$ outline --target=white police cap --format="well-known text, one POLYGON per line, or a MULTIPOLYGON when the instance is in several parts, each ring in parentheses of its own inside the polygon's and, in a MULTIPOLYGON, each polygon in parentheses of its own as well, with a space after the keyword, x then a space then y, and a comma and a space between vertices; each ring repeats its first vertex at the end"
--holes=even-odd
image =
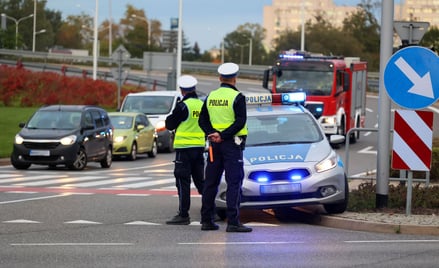
POLYGON ((223 77, 228 78, 232 78, 236 76, 237 75, 239 70, 239 66, 238 65, 234 63, 228 62, 229 63, 224 63, 218 67, 218 73, 223 77))
POLYGON ((181 90, 190 91, 195 90, 195 86, 197 85, 197 79, 194 77, 190 75, 182 75, 184 76, 179 77, 177 82, 181 90))

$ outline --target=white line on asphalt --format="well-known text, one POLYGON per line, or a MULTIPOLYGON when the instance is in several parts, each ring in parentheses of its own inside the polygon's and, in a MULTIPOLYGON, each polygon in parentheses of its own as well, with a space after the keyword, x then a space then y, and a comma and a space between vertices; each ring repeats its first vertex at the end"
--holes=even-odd
POLYGON ((270 245, 275 244, 303 244, 306 242, 293 242, 287 241, 281 242, 283 241, 267 242, 257 242, 254 241, 250 242, 181 242, 176 244, 183 245, 250 245, 259 244, 263 245, 268 244, 270 245))
POLYGON ((61 197, 63 197, 71 195, 70 193, 62 193, 64 194, 57 195, 47 196, 32 198, 23 199, 17 200, 13 200, 0 202, 0 205, 4 204, 17 203, 21 202, 30 201, 46 199, 61 197))
POLYGON ((361 240, 357 241, 343 241, 346 243, 438 243, 439 241, 439 240, 361 240))
POLYGON ((12 243, 9 245, 14 246, 121 246, 134 245, 134 243, 12 243))

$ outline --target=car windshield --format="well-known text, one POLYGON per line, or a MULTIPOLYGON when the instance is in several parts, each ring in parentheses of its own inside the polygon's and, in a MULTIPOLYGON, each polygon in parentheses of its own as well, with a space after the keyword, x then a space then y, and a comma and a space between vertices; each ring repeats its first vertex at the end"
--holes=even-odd
POLYGON ((29 121, 26 128, 45 129, 78 129, 81 125, 81 111, 46 111, 37 111, 29 121))
POLYGON ((264 115, 250 116, 247 118, 248 134, 246 145, 251 146, 278 144, 311 143, 320 141, 323 137, 319 128, 319 126, 309 114, 278 114, 276 115, 264 115))
POLYGON ((131 129, 133 124, 133 120, 132 117, 128 116, 116 116, 110 115, 110 119, 115 129, 131 129))
POLYGON ((124 104, 122 112, 140 112, 149 115, 162 114, 166 114, 170 113, 173 105, 174 97, 172 96, 128 96, 124 104))
POLYGON ((291 70, 286 69, 281 71, 278 75, 276 83, 276 91, 280 93, 287 92, 304 91, 308 95, 318 95, 329 96, 331 93, 333 82, 333 74, 329 71, 291 70))

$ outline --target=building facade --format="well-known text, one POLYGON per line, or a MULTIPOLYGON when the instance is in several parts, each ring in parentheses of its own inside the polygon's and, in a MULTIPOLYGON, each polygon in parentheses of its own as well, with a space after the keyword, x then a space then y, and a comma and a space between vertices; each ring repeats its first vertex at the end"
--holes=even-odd
MULTIPOLYGON (((342 26, 343 20, 356 10, 357 6, 340 6, 335 4, 333 0, 272 0, 272 6, 264 6, 263 15, 263 26, 266 31, 266 37, 264 41, 264 46, 269 50, 273 48, 272 41, 280 35, 285 30, 290 29, 293 31, 301 31, 303 25, 309 20, 315 22, 314 16, 319 13, 325 14, 326 18, 331 22, 333 26, 338 27, 342 26)), ((400 0, 400 4, 395 4, 394 17, 394 21, 416 21, 429 22, 431 26, 439 26, 439 0, 400 0)), ((396 45, 399 40, 395 40, 396 45)))

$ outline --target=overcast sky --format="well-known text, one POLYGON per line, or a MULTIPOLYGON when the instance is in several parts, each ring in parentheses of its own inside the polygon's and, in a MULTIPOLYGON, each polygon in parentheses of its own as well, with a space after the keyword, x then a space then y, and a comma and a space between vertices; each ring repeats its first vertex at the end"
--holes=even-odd
MULTIPOLYGON (((219 0, 215 1, 209 0, 181 0, 183 4, 183 13, 182 17, 183 21, 183 29, 186 40, 193 46, 196 41, 202 51, 215 47, 219 48, 221 41, 225 35, 233 31, 240 25, 247 23, 257 23, 262 25, 263 19, 263 6, 272 4, 272 0, 219 0)), ((98 20, 102 21, 110 18, 110 5, 111 7, 111 16, 114 22, 118 23, 125 13, 127 4, 130 4, 136 8, 144 10, 148 19, 153 19, 161 21, 163 30, 170 30, 170 18, 178 18, 179 10, 179 0, 78 0, 73 1, 57 0, 47 0, 46 7, 50 9, 60 11, 64 18, 70 15, 78 15, 83 12, 94 15, 96 1, 98 1, 98 20)), ((336 0, 335 4, 355 6, 361 0, 336 0)))

